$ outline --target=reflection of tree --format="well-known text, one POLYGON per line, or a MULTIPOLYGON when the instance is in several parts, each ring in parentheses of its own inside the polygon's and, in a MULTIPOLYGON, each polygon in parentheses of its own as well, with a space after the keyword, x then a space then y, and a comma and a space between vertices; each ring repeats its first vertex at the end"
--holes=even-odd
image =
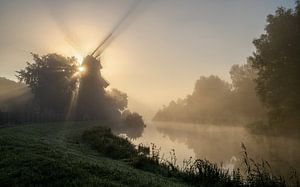
POLYGON ((122 112, 121 118, 121 122, 112 126, 111 127, 114 133, 117 134, 126 134, 129 138, 134 139, 136 139, 142 136, 143 133, 146 126, 142 118, 142 116, 137 113, 133 112, 132 114, 129 110, 126 110, 122 112))
POLYGON ((125 127, 124 132, 127 136, 133 139, 136 139, 142 136, 142 134, 144 131, 144 127, 142 126, 138 126, 136 127, 125 127))
POLYGON ((228 160, 234 155, 239 154, 239 148, 240 143, 236 142, 232 137, 239 136, 234 133, 229 131, 225 133, 219 130, 221 129, 216 127, 211 127, 205 126, 197 127, 197 125, 187 124, 181 124, 180 128, 173 129, 167 126, 161 127, 157 127, 158 131, 168 136, 171 140, 185 143, 189 148, 194 150, 196 157, 201 158, 206 158, 212 161, 216 162, 220 162, 228 160))
POLYGON ((250 134, 242 127, 234 127, 206 126, 208 125, 201 126, 190 124, 172 124, 166 125, 163 123, 155 123, 157 126, 157 130, 162 133, 173 141, 178 141, 186 144, 189 148, 193 149, 197 158, 206 158, 214 162, 225 162, 230 160, 234 156, 239 157, 241 150, 240 146, 242 142, 245 144, 249 153, 254 159, 258 161, 262 158, 270 162, 274 171, 282 171, 286 175, 291 165, 296 169, 300 167, 300 150, 298 150, 300 143, 299 139, 292 139, 284 137, 270 137, 250 134))
POLYGON ((132 113, 128 111, 124 111, 122 115, 122 122, 123 122, 122 126, 124 130, 125 133, 131 138, 135 139, 141 136, 144 130, 145 126, 144 121, 143 122, 142 116, 137 113, 132 113))

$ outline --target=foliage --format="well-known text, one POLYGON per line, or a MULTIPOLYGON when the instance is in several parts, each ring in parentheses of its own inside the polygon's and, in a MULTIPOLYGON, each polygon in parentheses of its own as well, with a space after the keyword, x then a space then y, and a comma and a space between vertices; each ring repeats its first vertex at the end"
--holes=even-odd
POLYGON ((255 72, 249 64, 245 64, 243 65, 233 65, 230 72, 232 80, 232 84, 230 84, 216 76, 202 77, 196 81, 195 87, 193 93, 184 99, 178 99, 177 102, 173 101, 167 106, 157 112, 153 120, 168 121, 192 122, 194 123, 223 123, 221 124, 231 123, 229 124, 240 122, 249 121, 263 117, 264 111, 256 95, 254 88, 254 82, 253 80, 256 74, 255 72))
POLYGON ((141 155, 133 160, 133 166, 140 169, 158 174, 167 177, 172 177, 180 179, 190 185, 197 186, 242 186, 242 182, 241 178, 240 173, 234 173, 231 176, 228 171, 224 170, 220 167, 206 160, 198 159, 194 160, 193 161, 191 157, 189 160, 185 160, 183 167, 179 167, 176 163, 177 159, 176 160, 175 150, 170 151, 170 159, 164 159, 160 154, 160 149, 153 144, 152 143, 151 149, 151 153, 149 156, 141 155))
POLYGON ((252 66, 251 62, 247 62, 246 64, 236 65, 231 66, 230 74, 232 82, 232 86, 231 109, 235 111, 235 114, 245 119, 250 119, 250 121, 259 119, 264 117, 265 113, 265 109, 259 99, 255 90, 255 79, 257 76, 257 72, 252 66))
POLYGON ((249 186, 263 186, 267 187, 280 186, 286 186, 286 183, 283 177, 274 175, 271 169, 271 168, 270 164, 266 161, 265 160, 261 160, 261 162, 257 162, 252 159, 248 155, 246 148, 244 144, 242 144, 243 158, 243 160, 245 168, 246 178, 245 180, 249 186))
POLYGON ((33 63, 27 63, 27 65, 24 69, 17 72, 17 76, 20 81, 25 83, 30 87, 34 97, 35 111, 30 112, 67 114, 69 119, 84 120, 93 120, 106 119, 119 123, 121 119, 121 112, 127 108, 128 103, 127 94, 115 89, 108 92, 105 89, 108 85, 107 81, 102 77, 100 71, 102 67, 100 61, 91 56, 87 56, 84 60, 82 66, 85 70, 83 72, 79 72, 79 65, 74 57, 66 57, 56 54, 49 54, 42 56, 36 54, 32 54, 33 58, 33 63), (72 101, 76 101, 76 103, 71 103, 72 101), (73 106, 72 110, 69 109, 73 106))
POLYGON ((143 120, 142 116, 135 112, 132 113, 128 110, 126 110, 122 112, 121 121, 122 119, 122 127, 121 127, 126 135, 127 133, 127 136, 134 139, 140 137, 142 134, 146 125, 145 124, 143 120))
POLYGON ((137 168, 158 174, 167 177, 173 177, 182 180, 188 184, 195 186, 251 186, 255 187, 266 186, 272 187, 291 186, 299 186, 299 181, 295 169, 291 175, 289 183, 287 183, 283 177, 275 175, 272 171, 270 164, 264 160, 257 162, 249 157, 245 146, 242 143, 242 159, 241 168, 246 170, 242 172, 240 168, 237 168, 230 172, 216 164, 204 159, 198 159, 194 160, 191 158, 182 162, 184 166, 180 167, 176 164, 176 158, 174 150, 170 151, 170 160, 163 159, 159 154, 160 150, 154 145, 152 145, 150 156, 141 155, 133 160, 133 166, 137 168))
POLYGON ((77 71, 77 62, 74 57, 70 58, 66 58, 60 55, 56 54, 49 54, 44 56, 40 56, 36 54, 32 54, 33 58, 33 62, 31 63, 27 62, 27 67, 22 70, 16 72, 18 73, 17 77, 21 82, 25 82, 30 87, 33 94, 35 103, 40 111, 64 112, 69 105, 73 92, 76 87, 77 79, 74 79, 73 76, 77 71))
POLYGON ((112 105, 113 105, 117 108, 122 111, 126 109, 128 104, 128 98, 127 94, 120 91, 116 89, 112 89, 112 90, 108 92, 109 97, 112 99, 112 105))
POLYGON ((299 61, 300 57, 300 2, 297 1, 295 10, 282 8, 283 7, 277 9, 275 14, 267 16, 267 24, 265 28, 266 33, 262 34, 259 38, 254 40, 253 43, 257 49, 249 59, 258 73, 256 90, 263 103, 268 107, 270 120, 272 122, 280 123, 285 122, 292 123, 299 122, 300 102, 300 65, 299 61))
POLYGON ((135 149, 134 145, 125 139, 116 136, 112 134, 111 130, 101 127, 97 127, 99 128, 95 128, 85 131, 82 136, 83 141, 87 143, 95 149, 100 153, 101 153, 105 156, 116 159, 127 159, 137 155, 136 149, 135 149))

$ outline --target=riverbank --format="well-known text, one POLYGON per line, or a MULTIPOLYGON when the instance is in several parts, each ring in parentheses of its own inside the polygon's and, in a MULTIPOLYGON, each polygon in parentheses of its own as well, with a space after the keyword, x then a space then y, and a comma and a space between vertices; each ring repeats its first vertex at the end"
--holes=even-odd
POLYGON ((0 184, 4 186, 99 186, 185 186, 187 185, 174 179, 164 177, 130 167, 127 163, 119 160, 114 160, 104 156, 93 150, 87 145, 82 142, 79 138, 84 131, 100 124, 106 126, 105 122, 91 123, 62 123, 38 124, 0 128, 0 184))
POLYGON ((241 175, 237 171, 231 175, 218 166, 206 160, 202 160, 198 159, 194 161, 190 160, 184 168, 178 168, 173 160, 167 160, 163 161, 159 151, 152 149, 152 154, 148 156, 140 154, 128 140, 113 135, 105 126, 110 126, 104 121, 101 122, 77 122, 38 124, 20 126, 8 127, 0 129, 0 184, 6 186, 107 186, 197 186, 201 185, 208 186, 244 186, 245 180, 253 186, 270 185, 275 186, 284 184, 283 180, 274 176, 262 167, 260 167, 260 173, 256 173, 255 168, 251 168, 247 179, 240 179, 241 175))

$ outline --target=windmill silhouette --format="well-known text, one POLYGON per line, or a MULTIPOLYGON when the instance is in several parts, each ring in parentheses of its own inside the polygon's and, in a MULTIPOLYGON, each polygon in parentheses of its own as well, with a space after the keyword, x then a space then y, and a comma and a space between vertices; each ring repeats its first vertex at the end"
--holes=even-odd
POLYGON ((81 74, 79 83, 77 103, 76 106, 76 117, 82 119, 89 119, 87 120, 96 119, 111 119, 111 117, 115 118, 121 112, 114 108, 110 106, 110 102, 106 94, 105 90, 110 84, 102 77, 101 72, 102 67, 100 58, 105 49, 107 48, 114 38, 114 34, 115 34, 122 24, 134 10, 137 6, 140 1, 139 0, 134 2, 130 8, 120 20, 112 30, 96 48, 92 53, 86 56, 83 60, 81 67, 84 68, 84 72, 81 74))

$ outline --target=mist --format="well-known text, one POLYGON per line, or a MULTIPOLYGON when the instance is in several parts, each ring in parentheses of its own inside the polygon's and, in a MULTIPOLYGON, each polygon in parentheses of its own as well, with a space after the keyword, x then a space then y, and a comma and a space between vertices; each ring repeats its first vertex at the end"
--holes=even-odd
POLYGON ((29 104, 33 96, 32 95, 29 88, 24 84, 19 83, 0 77, 0 109, 2 112, 23 110, 25 108, 26 104, 29 104))
MULTIPOLYGON (((266 2, 257 1, 245 2, 230 2, 225 8, 222 3, 208 2, 203 3, 192 0, 188 3, 177 1, 167 1, 141 1, 137 8, 122 27, 125 27, 111 44, 102 57, 103 61, 103 76, 110 81, 112 86, 126 92, 133 102, 129 102, 129 106, 135 109, 143 110, 149 120, 162 105, 166 105, 172 100, 184 97, 192 92, 195 80, 201 76, 217 75, 229 82, 230 78, 228 71, 233 64, 244 63, 247 56, 251 54, 253 47, 251 43, 253 38, 263 31, 266 15, 272 12, 279 6, 291 7, 295 4, 291 1, 266 2), (179 79, 174 81, 175 76, 179 79)), ((57 53, 67 56, 74 56, 82 59, 85 55, 90 53, 118 22, 134 1, 119 1, 90 1, 86 2, 54 1, 31 1, 23 2, 3 1, 1 5, 1 45, 1 62, 2 76, 15 80, 15 71, 23 68, 30 59, 30 52, 42 54, 57 53), (35 7, 34 11, 30 10, 35 7), (32 30, 28 28, 36 28, 32 30)))
POLYGON ((32 186, 127 186, 260 186, 299 186, 300 147, 300 32, 300 1, 290 0, 266 1, 255 0, 251 1, 167 0, 113 0, 61 1, 31 0, 25 1, 5 0, 0 2, 0 183, 7 186, 21 185, 32 186))
POLYGON ((175 101, 172 101, 157 112, 153 119, 156 121, 171 121, 180 122, 201 123, 224 124, 243 124, 245 125, 252 122, 264 119, 266 116, 266 109, 261 102, 255 90, 255 79, 257 76, 257 72, 251 67, 251 63, 240 65, 233 65, 230 70, 231 83, 221 79, 220 77, 212 75, 207 77, 202 76, 196 81, 193 92, 184 98, 180 98, 175 101))

